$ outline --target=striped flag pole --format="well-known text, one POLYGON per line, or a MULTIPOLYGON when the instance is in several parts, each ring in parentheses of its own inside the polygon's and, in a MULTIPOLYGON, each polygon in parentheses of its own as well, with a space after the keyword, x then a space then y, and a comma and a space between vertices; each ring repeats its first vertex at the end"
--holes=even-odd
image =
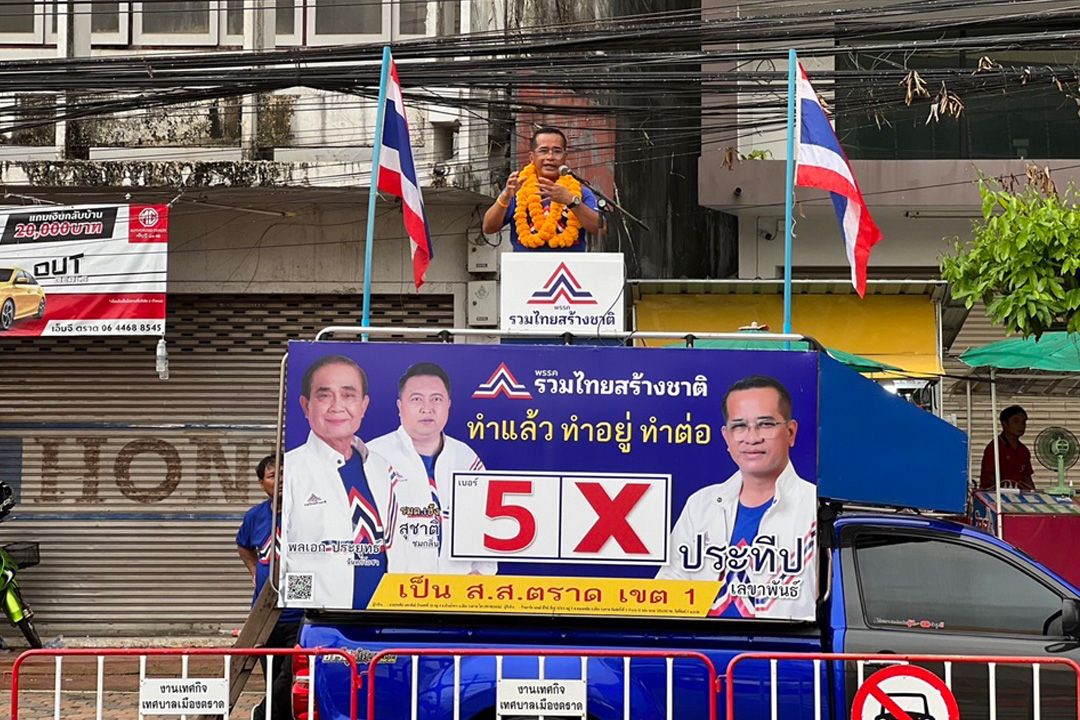
POLYGON ((795 125, 796 83, 797 64, 796 51, 789 48, 788 59, 788 95, 787 118, 786 159, 785 200, 784 276, 783 323, 783 331, 786 335, 792 332, 791 314, 792 290, 792 267, 791 263, 793 224, 793 208, 795 161, 794 139, 796 130, 795 125))
MULTIPOLYGON (((376 210, 377 189, 388 80, 391 57, 390 46, 384 46, 382 59, 371 169, 371 184, 368 207, 364 262, 362 317, 362 325, 366 327, 370 325, 371 276, 376 210)), ((363 342, 369 340, 366 332, 362 337, 363 342)))

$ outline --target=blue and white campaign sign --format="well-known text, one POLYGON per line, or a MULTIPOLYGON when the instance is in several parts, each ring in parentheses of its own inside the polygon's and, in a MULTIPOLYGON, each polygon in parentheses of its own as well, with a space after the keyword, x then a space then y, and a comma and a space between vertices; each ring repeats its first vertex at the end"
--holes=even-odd
POLYGON ((808 352, 657 349, 618 347, 291 342, 288 354, 282 535, 282 600, 288 607, 361 609, 400 612, 465 612, 812 620, 816 601, 817 354, 808 352))
POLYGON ((526 333, 554 331, 604 335, 624 331, 625 302, 624 297, 625 275, 623 254, 618 253, 507 253, 502 256, 500 299, 500 326, 502 330, 526 333))

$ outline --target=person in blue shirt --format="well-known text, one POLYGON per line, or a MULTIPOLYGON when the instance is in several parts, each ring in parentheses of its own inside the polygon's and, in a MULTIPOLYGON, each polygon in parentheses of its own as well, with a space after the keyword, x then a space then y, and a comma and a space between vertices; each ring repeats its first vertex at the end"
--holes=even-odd
MULTIPOLYGON (((280 556, 280 524, 281 487, 277 487, 278 507, 277 538, 271 538, 272 522, 272 499, 274 495, 278 464, 269 454, 261 460, 256 469, 256 476, 268 499, 248 510, 236 536, 238 554, 250 573, 253 587, 253 605, 269 577, 271 555, 280 556)), ((292 669, 291 658, 287 656, 275 656, 273 664, 271 720, 292 720, 291 701, 292 669)), ((295 646, 303 610, 282 610, 278 621, 263 646, 269 648, 290 648, 295 646)), ((265 720, 265 699, 254 709, 253 720, 265 720)), ((260 659, 264 673, 266 669, 266 659, 260 659)))
POLYGON ((509 223, 511 244, 514 251, 548 251, 583 252, 587 250, 585 233, 595 236, 599 233, 602 223, 595 194, 571 176, 561 174, 559 169, 567 163, 567 139, 562 131, 553 127, 539 127, 530 140, 530 163, 520 171, 511 173, 505 186, 483 217, 482 228, 485 234, 494 234, 509 223))

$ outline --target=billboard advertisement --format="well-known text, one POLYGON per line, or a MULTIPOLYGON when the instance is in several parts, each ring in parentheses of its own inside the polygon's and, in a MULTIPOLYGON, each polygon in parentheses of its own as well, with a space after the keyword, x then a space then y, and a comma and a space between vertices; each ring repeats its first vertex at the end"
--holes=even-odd
POLYGON ((8 336, 162 335, 165 327, 168 207, 163 205, 122 205, 37 206, 0 211, 0 334, 8 336))
POLYGON ((549 346, 291 342, 288 355, 284 449, 281 599, 286 607, 360 609, 399 612, 466 612, 704 618, 813 619, 816 594, 817 357, 815 353, 549 346))

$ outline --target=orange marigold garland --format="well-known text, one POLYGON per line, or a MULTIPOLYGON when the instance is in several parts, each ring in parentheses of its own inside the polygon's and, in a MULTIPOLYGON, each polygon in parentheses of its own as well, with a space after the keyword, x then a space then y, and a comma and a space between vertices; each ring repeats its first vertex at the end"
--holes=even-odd
MULTIPOLYGON (((514 219, 519 241, 526 248, 537 248, 546 244, 553 248, 568 248, 573 246, 579 238, 581 223, 573 213, 564 205, 552 200, 547 209, 543 207, 535 166, 531 162, 518 173, 520 186, 516 196, 516 206, 514 219)), ((581 184, 569 175, 560 177, 556 183, 566 188, 574 195, 580 197, 582 193, 581 184)))

